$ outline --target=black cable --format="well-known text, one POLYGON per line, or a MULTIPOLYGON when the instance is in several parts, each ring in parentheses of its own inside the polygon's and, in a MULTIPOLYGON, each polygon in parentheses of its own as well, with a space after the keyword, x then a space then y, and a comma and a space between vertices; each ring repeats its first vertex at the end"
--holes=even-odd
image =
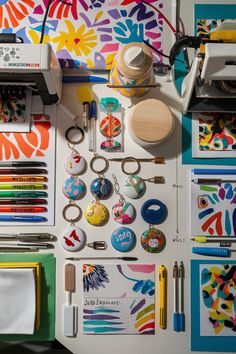
POLYGON ((160 55, 169 59, 170 59, 170 56, 167 55, 163 53, 150 44, 148 41, 144 40, 143 39, 143 43, 144 43, 154 51, 160 55))
POLYGON ((49 10, 52 0, 48 0, 48 3, 45 14, 42 25, 42 29, 41 33, 40 44, 43 43, 44 36, 45 26, 49 10))

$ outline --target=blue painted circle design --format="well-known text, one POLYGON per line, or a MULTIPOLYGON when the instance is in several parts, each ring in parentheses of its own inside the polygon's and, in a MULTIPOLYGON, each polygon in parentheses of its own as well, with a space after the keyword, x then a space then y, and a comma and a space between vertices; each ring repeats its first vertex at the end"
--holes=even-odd
POLYGON ((102 177, 98 177, 91 182, 90 188, 91 192, 97 200, 98 199, 105 199, 109 197, 111 195, 112 191, 112 185, 110 181, 106 178, 102 177))
POLYGON ((71 178, 66 179, 64 183, 63 182, 62 190, 64 194, 68 199, 77 200, 83 198, 86 192, 86 186, 82 180, 78 178, 74 177, 69 177, 71 178))
POLYGON ((111 243, 114 249, 121 252, 128 252, 132 250, 135 247, 136 243, 136 236, 134 232, 130 229, 126 227, 120 227, 113 231, 113 232, 111 236, 111 243))
POLYGON ((163 223, 166 219, 168 214, 168 210, 166 205, 159 200, 157 199, 149 199, 142 205, 141 210, 141 215, 144 221, 152 225, 159 224, 163 223), (150 208, 154 206, 159 208, 150 208))

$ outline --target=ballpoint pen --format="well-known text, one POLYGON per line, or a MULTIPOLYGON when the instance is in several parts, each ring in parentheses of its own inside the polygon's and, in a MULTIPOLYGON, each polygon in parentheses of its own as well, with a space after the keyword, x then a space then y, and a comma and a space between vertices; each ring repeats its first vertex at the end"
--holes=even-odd
POLYGON ((10 190, 14 189, 21 190, 32 190, 43 189, 47 189, 47 185, 43 184, 0 184, 0 190, 10 190))
POLYGON ((41 191, 0 191, 0 198, 47 198, 48 196, 47 192, 41 191))
POLYGON ((9 206, 0 206, 0 213, 40 213, 47 212, 47 208, 46 207, 32 206, 13 206, 15 207, 9 206))
POLYGON ((0 182, 47 182, 48 180, 49 179, 45 176, 0 176, 0 182))
POLYGON ((45 167, 48 165, 44 162, 36 161, 17 161, 19 162, 14 161, 10 162, 7 162, 3 161, 5 162, 0 162, 0 167, 45 167))
POLYGON ((77 261, 92 260, 115 260, 132 261, 136 261, 139 259, 135 257, 107 257, 103 256, 105 257, 70 257, 66 258, 66 260, 77 261))
POLYGON ((185 271, 183 261, 181 261, 179 268, 179 283, 180 281, 179 288, 179 296, 180 302, 179 313, 180 331, 185 331, 185 322, 184 305, 184 285, 185 271))
POLYGON ((179 313, 179 294, 178 285, 179 273, 177 261, 175 261, 173 269, 174 290, 174 305, 173 322, 173 330, 175 331, 179 331, 179 325, 178 321, 179 313))
POLYGON ((28 175, 37 174, 35 175, 42 174, 46 174, 48 173, 46 169, 34 168, 0 168, 0 175, 28 175))
POLYGON ((206 179, 201 178, 199 179, 193 179, 192 182, 194 182, 196 184, 211 184, 221 186, 222 183, 235 183, 236 181, 236 179, 224 179, 226 180, 222 179, 208 179, 210 178, 206 179))
POLYGON ((1 246, 0 248, 0 252, 7 252, 11 253, 20 252, 38 252, 39 250, 38 248, 32 247, 23 247, 25 248, 16 246, 14 247, 9 247, 1 246))
POLYGON ((41 199, 37 198, 33 199, 27 198, 29 199, 1 199, 0 197, 0 205, 42 205, 47 204, 47 200, 45 199, 41 199))
POLYGON ((16 240, 24 242, 33 242, 38 241, 36 242, 55 241, 57 237, 49 233, 22 233, 16 234, 0 233, 0 240, 3 241, 16 241, 16 240))
POLYGON ((42 216, 24 215, 20 216, 17 215, 15 216, 10 215, 0 215, 0 222, 46 222, 47 220, 47 218, 42 216))
POLYGON ((197 243, 225 243, 223 242, 230 243, 235 243, 236 241, 236 237, 234 236, 220 236, 216 237, 210 236, 209 237, 203 236, 196 236, 193 238, 191 238, 191 240, 197 243))
POLYGON ((235 175, 236 173, 236 169, 203 169, 199 168, 201 169, 196 168, 198 169, 194 169, 191 171, 195 174, 204 175, 235 175))
POLYGON ((83 128, 86 132, 88 128, 88 122, 90 114, 90 103, 88 102, 83 102, 83 128))
POLYGON ((96 129, 97 111, 97 105, 95 100, 93 100, 90 105, 90 109, 89 124, 89 151, 91 151, 95 152, 96 150, 96 129))
POLYGON ((159 269, 159 282, 160 290, 159 288, 160 296, 159 316, 159 322, 160 328, 165 329, 167 328, 167 270, 165 266, 163 265, 161 265, 159 269))
POLYGON ((88 83, 86 82, 95 83, 108 83, 108 80, 105 78, 97 76, 63 76, 62 78, 62 82, 65 83, 88 83))
POLYGON ((47 243, 17 243, 13 244, 9 243, 0 243, 0 249, 1 247, 12 248, 18 247, 20 248, 24 248, 29 247, 29 248, 46 249, 51 249, 55 247, 51 244, 47 243))

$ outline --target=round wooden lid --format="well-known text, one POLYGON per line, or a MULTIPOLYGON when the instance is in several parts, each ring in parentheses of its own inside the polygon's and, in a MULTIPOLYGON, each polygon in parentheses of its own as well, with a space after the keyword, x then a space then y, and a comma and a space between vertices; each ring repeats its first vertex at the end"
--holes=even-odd
POLYGON ((152 99, 149 99, 142 101, 135 105, 131 113, 129 122, 129 126, 131 133, 137 138, 147 143, 159 143, 166 139, 171 132, 173 128, 173 116, 171 111, 167 105, 160 100, 152 99))
POLYGON ((143 43, 136 42, 132 42, 122 46, 118 52, 117 61, 118 70, 120 71, 123 76, 133 80, 138 79, 147 75, 152 68, 153 60, 152 52, 150 48, 143 43))

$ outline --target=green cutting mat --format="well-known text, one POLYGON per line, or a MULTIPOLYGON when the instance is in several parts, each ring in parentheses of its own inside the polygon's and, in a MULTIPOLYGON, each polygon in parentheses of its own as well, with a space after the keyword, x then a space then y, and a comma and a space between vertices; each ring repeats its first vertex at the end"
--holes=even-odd
POLYGON ((4 334, 0 335, 0 341, 14 341, 49 340, 47 341, 54 340, 55 336, 55 283, 56 275, 55 268, 56 260, 53 254, 26 254, 0 253, 0 262, 37 262, 41 263, 42 267, 41 271, 41 323, 40 328, 36 331, 34 335, 6 335, 4 334))

